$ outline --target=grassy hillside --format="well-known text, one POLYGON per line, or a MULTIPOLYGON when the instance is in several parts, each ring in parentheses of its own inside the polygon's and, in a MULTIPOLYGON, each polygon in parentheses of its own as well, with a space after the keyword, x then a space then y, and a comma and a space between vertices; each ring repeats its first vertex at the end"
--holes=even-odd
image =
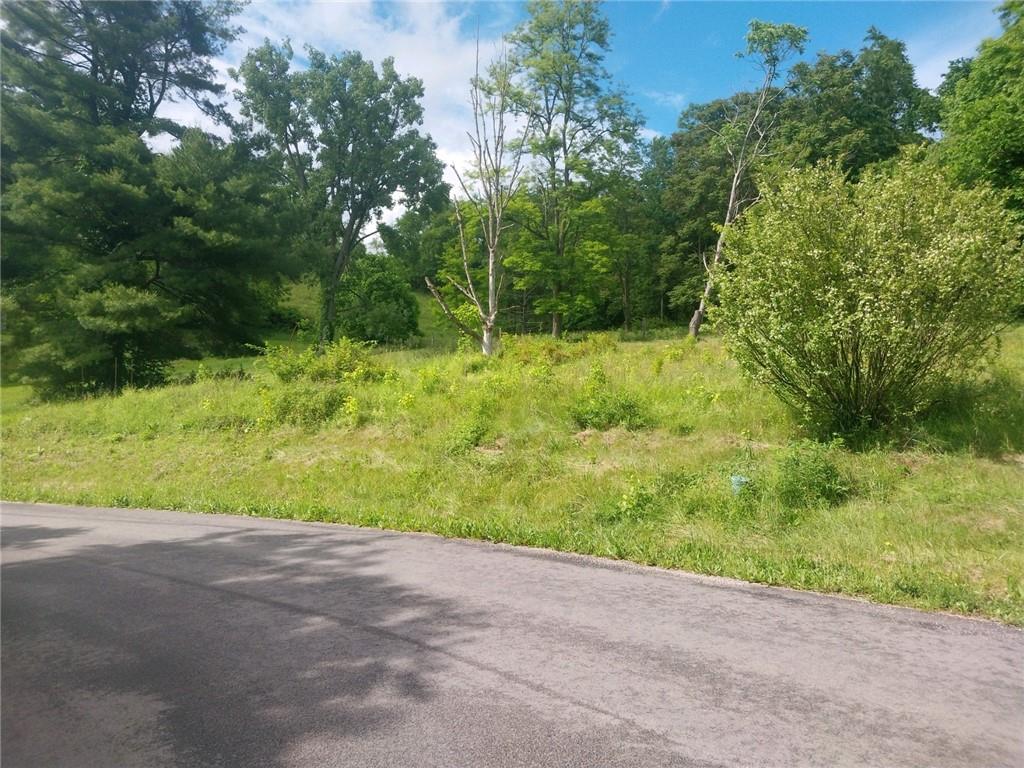
POLYGON ((576 343, 508 338, 504 356, 495 361, 425 349, 373 354, 379 376, 354 376, 342 384, 278 383, 261 359, 232 360, 227 371, 242 369, 244 378, 217 378, 217 365, 203 365, 198 382, 59 404, 34 404, 23 389, 3 391, 3 497, 88 504, 145 506, 334 521, 533 545, 996 618, 1024 625, 1024 327, 1008 332, 993 375, 971 391, 952 395, 949 404, 898 444, 859 452, 804 442, 800 427, 773 398, 745 382, 718 340, 623 342, 604 334, 576 343))

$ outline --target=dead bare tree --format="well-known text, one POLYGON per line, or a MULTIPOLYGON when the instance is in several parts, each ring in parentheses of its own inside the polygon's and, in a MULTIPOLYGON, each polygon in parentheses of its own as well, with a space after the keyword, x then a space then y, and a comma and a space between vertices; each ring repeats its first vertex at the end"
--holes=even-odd
POLYGON ((455 200, 455 213, 458 225, 464 282, 449 276, 449 283, 463 295, 476 310, 479 321, 479 331, 457 317, 439 290, 430 279, 426 278, 427 286, 448 318, 466 335, 476 340, 485 356, 491 356, 497 349, 497 324, 503 280, 502 234, 508 227, 504 214, 519 188, 525 154, 525 137, 530 129, 528 124, 519 138, 507 138, 513 113, 513 69, 504 50, 490 66, 487 78, 481 77, 478 38, 475 76, 471 82, 470 99, 473 115, 473 129, 467 133, 472 147, 471 168, 461 171, 453 166, 465 200, 455 200), (469 235, 464 208, 480 227, 486 252, 487 266, 486 292, 482 298, 475 285, 470 264, 470 255, 475 245, 469 235))
POLYGON ((736 218, 744 201, 740 199, 740 190, 752 165, 766 154, 777 115, 771 108, 782 92, 774 86, 781 66, 792 53, 802 53, 807 36, 806 29, 789 24, 774 24, 755 20, 751 22, 747 37, 747 55, 755 58, 763 72, 763 80, 753 102, 753 109, 749 112, 737 101, 734 117, 720 131, 704 126, 718 137, 730 160, 733 172, 727 208, 711 263, 703 258, 707 277, 699 304, 689 323, 690 336, 697 337, 703 323, 712 291, 714 271, 720 264, 726 229, 736 218))

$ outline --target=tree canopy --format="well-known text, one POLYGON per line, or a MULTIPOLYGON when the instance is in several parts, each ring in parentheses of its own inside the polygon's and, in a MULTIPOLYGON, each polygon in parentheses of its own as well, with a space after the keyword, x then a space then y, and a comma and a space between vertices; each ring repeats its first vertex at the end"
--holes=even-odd
POLYGON ((424 85, 414 72, 400 74, 391 58, 372 63, 360 51, 327 52, 266 40, 237 61, 230 112, 217 62, 242 32, 235 21, 242 4, 233 0, 150 0, 134 3, 63 0, 4 4, 0 189, 2 193, 4 373, 54 395, 160 382, 176 357, 237 352, 268 337, 268 325, 297 312, 282 304, 295 280, 317 285, 316 344, 322 352, 339 334, 391 343, 416 335, 416 291, 434 282, 452 317, 480 336, 481 348, 495 353, 502 331, 554 333, 681 324, 715 303, 723 238, 791 174, 826 166, 853 185, 905 164, 909 146, 928 145, 913 162, 942 169, 961 189, 996 189, 1011 216, 1024 220, 1024 0, 1010 0, 998 9, 1003 31, 971 57, 954 61, 935 94, 919 85, 904 43, 870 27, 859 50, 822 51, 803 60, 809 32, 792 24, 751 21, 742 55, 761 75, 758 87, 684 107, 672 135, 647 137, 638 108, 608 70, 614 32, 601 4, 587 0, 530 0, 524 20, 504 37, 504 55, 470 81, 468 132, 475 160, 453 169, 464 183, 449 190, 433 137, 424 128, 424 85), (189 103, 219 125, 220 139, 166 117, 172 102, 189 103), (500 114, 503 128, 499 154, 494 118, 500 114))
POLYGON ((1011 209, 1024 221, 1024 1, 1011 0, 1000 7, 999 13, 1003 31, 1002 36, 982 42, 976 57, 971 60, 956 62, 947 75, 943 89, 942 116, 942 155, 963 183, 986 183, 1006 192, 1011 209))
POLYGON ((357 51, 330 57, 310 47, 307 70, 291 70, 292 49, 287 43, 278 47, 268 42, 247 54, 235 76, 244 85, 236 94, 257 135, 273 146, 281 160, 282 170, 306 218, 303 252, 321 287, 320 346, 335 339, 338 285, 358 246, 374 234, 384 211, 394 206, 400 194, 405 204, 413 206, 441 185, 441 169, 432 139, 421 131, 423 85, 417 78, 401 78, 390 58, 381 62, 380 71, 357 51))
POLYGON ((210 58, 237 34, 228 19, 238 6, 228 2, 89 3, 72 2, 4 5, 3 142, 4 314, 14 353, 14 369, 47 391, 62 392, 160 380, 165 362, 187 353, 251 339, 252 319, 244 309, 262 305, 266 281, 276 282, 284 270, 270 267, 261 259, 261 242, 275 227, 254 210, 267 202, 256 159, 242 147, 228 147, 201 137, 187 137, 171 158, 156 158, 141 135, 181 129, 156 115, 161 102, 186 98, 215 115, 223 86, 215 82, 210 58), (189 173, 200 162, 203 174, 189 173))

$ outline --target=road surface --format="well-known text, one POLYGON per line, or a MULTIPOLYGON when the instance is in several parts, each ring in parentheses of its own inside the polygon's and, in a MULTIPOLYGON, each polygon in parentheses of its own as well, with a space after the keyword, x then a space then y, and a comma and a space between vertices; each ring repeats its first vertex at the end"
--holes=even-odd
POLYGON ((210 515, 4 503, 2 511, 2 756, 4 768, 47 766, 497 766, 1024 766, 1024 632, 990 623, 540 551, 348 527, 210 515))

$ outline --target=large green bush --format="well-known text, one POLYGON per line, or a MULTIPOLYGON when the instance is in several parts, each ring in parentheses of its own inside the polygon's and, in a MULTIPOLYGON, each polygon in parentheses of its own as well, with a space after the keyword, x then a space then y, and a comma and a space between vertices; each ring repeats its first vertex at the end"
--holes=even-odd
POLYGON ((997 195, 984 189, 959 189, 950 184, 939 169, 908 156, 885 169, 867 173, 859 184, 850 183, 834 165, 793 171, 765 189, 762 197, 727 234, 727 266, 718 277, 720 297, 717 319, 742 367, 803 413, 808 423, 826 432, 852 433, 890 424, 929 406, 941 386, 974 370, 1024 292, 1024 263, 1017 233, 997 195))

